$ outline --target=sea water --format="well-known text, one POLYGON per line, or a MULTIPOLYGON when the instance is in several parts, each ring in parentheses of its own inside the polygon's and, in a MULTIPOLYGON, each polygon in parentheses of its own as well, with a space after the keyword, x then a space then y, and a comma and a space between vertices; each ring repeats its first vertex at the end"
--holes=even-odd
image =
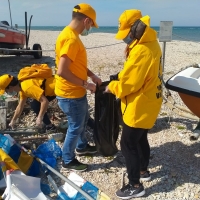
MULTIPOLYGON (((173 40, 188 41, 200 42, 200 27, 196 26, 174 26, 172 32, 172 38, 173 40)), ((118 30, 118 27, 116 26, 101 26, 98 28, 94 28, 92 29, 92 33, 111 33, 116 34, 118 30)), ((32 25, 31 30, 36 30, 53 31, 60 31, 65 27, 63 26, 33 26, 32 25)), ((153 29, 158 32, 158 36, 159 34, 159 26, 152 26, 153 29)), ((24 29, 24 26, 19 26, 19 28, 24 29)))

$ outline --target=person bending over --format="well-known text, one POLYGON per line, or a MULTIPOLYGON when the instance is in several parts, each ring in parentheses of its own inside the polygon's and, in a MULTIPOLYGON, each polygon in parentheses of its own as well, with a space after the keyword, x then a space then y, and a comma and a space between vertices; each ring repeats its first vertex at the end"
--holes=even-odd
POLYGON ((54 92, 55 84, 55 79, 53 76, 49 78, 44 82, 44 79, 40 78, 34 78, 28 79, 21 81, 18 80, 18 78, 13 76, 9 74, 5 74, 1 76, 0 77, 0 84, 1 94, 3 94, 6 90, 6 93, 13 95, 17 94, 19 91, 20 100, 13 117, 9 124, 10 127, 14 128, 17 118, 20 117, 27 99, 28 97, 34 99, 31 103, 31 107, 33 111, 37 114, 36 125, 41 128, 43 122, 46 126, 46 132, 51 132, 56 130, 56 127, 51 122, 46 112, 50 101, 51 101, 56 98, 56 96, 54 92))

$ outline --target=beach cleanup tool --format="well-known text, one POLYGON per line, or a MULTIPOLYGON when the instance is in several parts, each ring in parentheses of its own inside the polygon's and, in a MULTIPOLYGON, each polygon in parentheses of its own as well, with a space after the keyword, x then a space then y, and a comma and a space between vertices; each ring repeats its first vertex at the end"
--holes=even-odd
POLYGON ((49 165, 45 162, 36 156, 30 151, 25 148, 21 145, 19 144, 12 138, 14 143, 22 150, 29 155, 30 155, 40 162, 42 166, 46 168, 59 177, 64 181, 66 182, 74 188, 79 192, 88 200, 94 200, 90 195, 80 188, 72 181, 66 177, 64 176, 49 165))

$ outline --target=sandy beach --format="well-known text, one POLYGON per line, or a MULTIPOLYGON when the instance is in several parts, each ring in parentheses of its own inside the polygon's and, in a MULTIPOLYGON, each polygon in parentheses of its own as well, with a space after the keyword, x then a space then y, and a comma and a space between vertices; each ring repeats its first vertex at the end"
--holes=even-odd
MULTIPOLYGON (((175 114, 167 107, 163 105, 155 125, 149 133, 149 138, 151 149, 151 158, 149 168, 152 175, 152 181, 145 183, 146 193, 144 197, 135 199, 181 199, 200 199, 200 147, 199 140, 190 142, 189 137, 197 122, 193 120, 181 117, 175 114)), ((118 72, 123 68, 125 43, 114 38, 115 34, 103 33, 93 33, 86 37, 81 37, 84 44, 87 49, 88 59, 88 68, 101 77, 103 81, 109 80, 109 76, 118 72)), ((104 192, 113 200, 118 199, 115 195, 115 191, 120 188, 121 184, 122 171, 126 169, 124 159, 121 153, 119 144, 120 136, 117 143, 119 150, 115 158, 106 158, 98 154, 93 157, 83 157, 77 158, 84 162, 90 164, 89 170, 78 174, 98 187, 104 192)), ((9 73, 15 76, 22 67, 36 63, 47 63, 50 67, 54 68, 55 64, 55 55, 54 51, 56 39, 60 31, 31 31, 29 45, 31 49, 34 43, 39 43, 44 51, 42 59, 34 59, 33 56, 4 56, 0 55, 0 75, 9 73)), ((188 41, 174 41, 166 43, 166 47, 164 71, 164 80, 166 80, 182 68, 195 63, 200 63, 200 43, 188 41)), ((185 106, 176 92, 172 92, 173 97, 178 104, 185 106)), ((88 94, 88 98, 91 108, 94 104, 94 95, 88 94)), ((61 166, 61 162, 58 160, 58 170, 61 166)), ((68 176, 68 172, 61 172, 65 175, 68 176)), ((160 43, 161 48, 164 43, 160 43)), ((125 182, 128 180, 125 176, 125 182)))

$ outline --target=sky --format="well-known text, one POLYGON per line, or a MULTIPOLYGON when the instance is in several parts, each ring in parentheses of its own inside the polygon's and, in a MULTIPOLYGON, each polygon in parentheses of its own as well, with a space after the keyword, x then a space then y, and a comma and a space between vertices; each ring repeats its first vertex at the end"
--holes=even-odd
MULTIPOLYGON (((71 16, 72 10, 74 6, 80 3, 87 3, 91 5, 96 11, 97 17, 97 22, 99 26, 118 26, 118 19, 120 15, 124 10, 131 9, 140 9, 143 15, 149 15, 151 18, 151 26, 159 26, 161 21, 173 21, 173 26, 200 26, 200 16, 199 12, 200 4, 200 0, 82 0, 25 0, 10 0, 11 13, 12 17, 12 25, 17 24, 20 26, 24 26, 25 22, 24 17, 26 10, 28 17, 28 23, 31 15, 33 15, 31 26, 63 26, 67 25, 71 20, 71 16)), ((0 0, 0 21, 7 20, 10 24, 10 18, 9 11, 8 0, 0 0)))

